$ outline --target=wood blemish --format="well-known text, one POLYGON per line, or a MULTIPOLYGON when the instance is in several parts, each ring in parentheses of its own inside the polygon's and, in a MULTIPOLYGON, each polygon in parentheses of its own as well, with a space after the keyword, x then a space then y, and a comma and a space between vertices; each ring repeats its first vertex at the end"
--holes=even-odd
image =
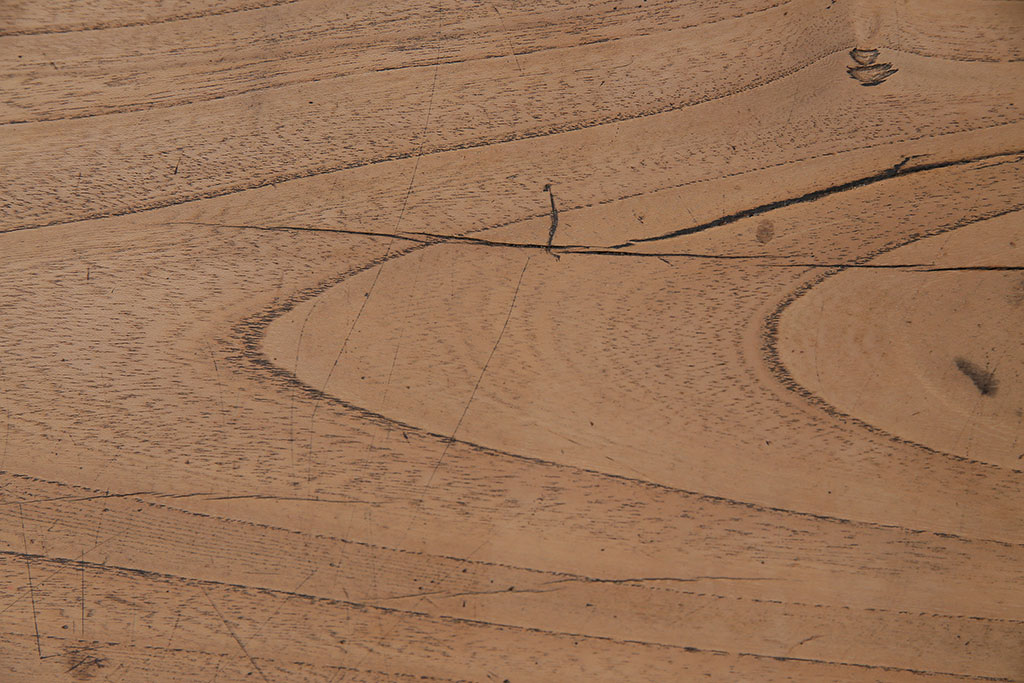
POLYGON ((852 59, 856 62, 855 66, 846 67, 850 77, 858 81, 864 86, 875 86, 881 84, 892 75, 898 71, 891 63, 876 63, 879 53, 877 49, 854 48, 849 53, 852 59))
POLYGON ((972 381, 982 396, 990 396, 995 394, 998 387, 998 383, 994 377, 994 373, 962 357, 958 357, 953 360, 957 368, 972 381))

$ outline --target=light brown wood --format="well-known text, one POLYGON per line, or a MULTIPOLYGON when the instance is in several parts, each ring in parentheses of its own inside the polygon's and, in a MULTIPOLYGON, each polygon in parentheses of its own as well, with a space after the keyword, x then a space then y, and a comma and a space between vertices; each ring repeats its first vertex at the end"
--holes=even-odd
POLYGON ((49 0, 0 4, 0 680, 531 681, 803 681, 1024 680, 1024 235, 1021 228, 1024 151, 1024 3, 1011 0, 781 0, 482 3, 49 0))

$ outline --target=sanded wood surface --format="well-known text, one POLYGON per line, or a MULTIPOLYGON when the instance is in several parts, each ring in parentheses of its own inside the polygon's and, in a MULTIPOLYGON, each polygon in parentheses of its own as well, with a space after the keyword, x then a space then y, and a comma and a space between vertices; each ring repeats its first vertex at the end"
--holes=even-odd
POLYGON ((0 681, 907 681, 1024 680, 1024 2, 1013 0, 540 0, 527 2, 316 0, 0 0, 0 681))

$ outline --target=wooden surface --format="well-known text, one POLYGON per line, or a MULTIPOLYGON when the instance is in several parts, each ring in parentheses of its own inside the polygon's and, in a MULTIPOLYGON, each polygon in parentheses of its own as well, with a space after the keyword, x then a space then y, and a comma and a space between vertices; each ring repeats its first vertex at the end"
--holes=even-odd
POLYGON ((0 4, 0 674, 1 681, 784 681, 1024 680, 1024 191, 1024 3, 1012 0, 681 0, 492 2, 5 0, 0 4))

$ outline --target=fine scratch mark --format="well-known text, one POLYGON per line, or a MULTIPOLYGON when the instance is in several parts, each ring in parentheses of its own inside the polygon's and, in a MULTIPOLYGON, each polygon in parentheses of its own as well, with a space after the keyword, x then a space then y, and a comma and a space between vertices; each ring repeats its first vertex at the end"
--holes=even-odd
POLYGON ((622 584, 657 582, 693 583, 708 580, 749 581, 775 581, 780 579, 769 577, 753 577, 719 576, 701 575, 693 577, 636 577, 616 579, 589 577, 577 577, 558 579, 545 582, 543 584, 574 583, 578 582, 587 583, 622 584))
POLYGON ((39 659, 43 659, 43 655, 41 649, 41 640, 38 626, 37 611, 34 590, 34 585, 31 572, 31 564, 27 542, 27 536, 25 528, 23 509, 19 504, 19 509, 23 538, 24 549, 26 556, 25 560, 29 586, 34 628, 37 651, 39 659))
POLYGON ((438 44, 433 73, 433 77, 423 129, 420 136, 420 143, 417 150, 409 183, 400 212, 382 258, 370 286, 365 294, 360 307, 343 341, 326 377, 322 388, 315 401, 310 418, 310 433, 307 457, 307 485, 311 487, 312 477, 312 458, 315 417, 323 396, 337 366, 378 282, 384 267, 388 261, 413 189, 423 152, 430 121, 436 90, 442 49, 441 34, 441 18, 439 15, 438 36, 438 44))
POLYGON ((531 594, 552 592, 563 590, 563 588, 531 589, 517 589, 514 585, 507 588, 476 591, 469 591, 450 593, 441 590, 428 592, 412 593, 400 595, 368 598, 366 602, 376 603, 394 600, 401 600, 413 598, 425 598, 429 597, 448 598, 475 596, 500 595, 514 593, 533 593, 531 594))
POLYGON ((106 493, 87 496, 64 496, 45 498, 28 499, 21 501, 15 501, 0 503, 0 507, 17 504, 17 505, 43 503, 63 501, 64 502, 77 502, 113 498, 121 498, 148 495, 160 495, 152 491, 136 491, 125 493, 106 493))
POLYGON ((249 638, 250 643, 260 634, 266 625, 270 623, 292 599, 298 592, 320 569, 320 567, 316 567, 292 589, 288 592, 289 594, 280 603, 275 611, 263 621, 253 634, 249 638))
POLYGON ((10 429, 10 419, 11 415, 8 407, 4 406, 4 409, 6 417, 6 421, 4 439, 4 444, 2 452, 0 455, 0 469, 5 465, 8 448, 10 429))
MULTIPOLYGON (((6 422, 4 438, 4 443, 2 453, 0 453, 0 468, 4 467, 7 455, 11 422, 11 416, 10 409, 6 404, 3 408, 6 416, 6 422)), ((6 380, 3 368, 4 367, 0 366, 0 382, 6 389, 6 380)))
POLYGON ((34 593, 34 586, 31 571, 31 561, 26 557, 26 565, 30 594, 33 617, 33 621, 36 645, 39 659, 44 659, 41 650, 41 643, 39 630, 38 626, 37 611, 34 593))
POLYGON ((523 70, 521 66, 513 45, 511 38, 502 16, 496 5, 492 4, 493 8, 497 14, 501 23, 503 31, 509 44, 510 50, 516 65, 521 75, 523 74, 523 70))
MULTIPOLYGON (((115 533, 101 541, 99 541, 89 548, 82 551, 78 562, 84 561, 84 557, 98 548, 126 535, 133 530, 134 521, 132 521, 127 528, 115 533)), ((69 567, 73 566, 77 561, 68 561, 59 564, 58 568, 44 577, 41 582, 43 584, 69 567)), ((0 615, 5 613, 21 601, 25 595, 23 591, 19 596, 15 598, 0 610, 0 615)), ((41 560, 54 559, 25 553, 26 559, 31 559, 34 557, 41 560)), ((0 554, 7 552, 0 550, 0 554)))
POLYGON ((81 634, 84 639, 85 633, 86 614, 85 591, 85 566, 84 562, 81 566, 81 634))
MULTIPOLYGON (((380 403, 380 409, 378 412, 383 413, 387 405, 387 400, 397 363, 397 358, 400 352, 405 336, 406 329, 408 321, 403 319, 398 341, 396 342, 395 347, 380 403)), ((379 430, 372 435, 368 448, 368 452, 373 453, 377 439, 379 434, 379 430)), ((414 285, 419 282, 419 275, 422 265, 422 261, 417 261, 415 276, 414 285)), ((385 426, 385 438, 390 437, 392 426, 389 424, 385 426)), ((408 437, 403 431, 403 435, 408 442, 408 437)))
POLYGON ((228 425, 228 419, 224 399, 223 391, 224 387, 219 371, 219 367, 211 346, 207 340, 206 345, 215 370, 223 425, 226 432, 228 425))
POLYGON ((236 634, 222 613, 213 601, 205 586, 200 583, 199 587, 202 591, 213 608, 222 621, 226 629, 248 659, 251 664, 264 680, 266 683, 270 683, 268 679, 260 667, 249 653, 245 646, 236 634))
MULTIPOLYGON (((378 505, 376 501, 348 498, 344 499, 324 498, 319 497, 287 496, 267 494, 240 494, 233 495, 210 497, 206 498, 211 501, 252 500, 269 500, 326 503, 378 505)), ((195 494, 198 495, 207 495, 205 494, 195 494)))
POLYGON ((446 441, 445 446, 439 458, 435 463, 432 471, 424 487, 424 491, 429 487, 457 434, 466 416, 489 365, 499 345, 511 319, 526 270, 531 257, 528 256, 519 277, 504 323, 486 360, 462 412, 451 434, 446 441))
POLYGON ((805 638, 801 640, 788 649, 787 653, 787 657, 791 653, 797 648, 807 643, 820 638, 823 637, 822 634, 817 634, 805 638))
MULTIPOLYGON (((292 385, 289 395, 289 434, 291 461, 291 467, 294 471, 295 459, 295 387, 292 385)), ((310 317, 320 302, 318 298, 310 308, 306 315, 300 328, 296 344, 293 372, 293 376, 298 376, 299 359, 305 330, 310 317)))
POLYGON ((174 635, 178 627, 181 617, 181 613, 180 608, 176 614, 176 617, 169 636, 167 644, 165 648, 169 649, 173 641, 174 635))

